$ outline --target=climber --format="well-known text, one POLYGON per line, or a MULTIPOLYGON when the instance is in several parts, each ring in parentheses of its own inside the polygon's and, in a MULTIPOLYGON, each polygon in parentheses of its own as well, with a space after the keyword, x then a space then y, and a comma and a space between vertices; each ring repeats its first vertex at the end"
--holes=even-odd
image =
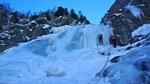
POLYGON ((115 36, 111 36, 109 39, 111 46, 112 44, 114 48, 116 48, 117 42, 116 41, 116 37, 115 36))
POLYGON ((103 44, 103 35, 101 33, 98 38, 100 46, 101 45, 103 44))
POLYGON ((116 35, 116 45, 121 46, 122 46, 122 43, 120 39, 120 35, 116 35))
POLYGON ((112 40, 113 36, 110 36, 109 41, 109 42, 112 46, 112 40))

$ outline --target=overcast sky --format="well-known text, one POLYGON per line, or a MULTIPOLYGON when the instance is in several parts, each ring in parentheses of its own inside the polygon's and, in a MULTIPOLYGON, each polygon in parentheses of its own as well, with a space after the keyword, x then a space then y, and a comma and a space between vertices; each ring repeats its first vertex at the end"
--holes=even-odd
POLYGON ((42 10, 43 11, 47 9, 52 9, 58 6, 62 6, 67 8, 69 9, 73 8, 77 13, 80 9, 82 11, 83 15, 85 15, 90 22, 95 24, 99 24, 101 17, 105 16, 104 15, 114 2, 116 0, 0 0, 0 3, 9 3, 10 6, 15 9, 19 11, 21 11, 26 12, 30 10, 33 11, 37 11, 37 12, 42 10))

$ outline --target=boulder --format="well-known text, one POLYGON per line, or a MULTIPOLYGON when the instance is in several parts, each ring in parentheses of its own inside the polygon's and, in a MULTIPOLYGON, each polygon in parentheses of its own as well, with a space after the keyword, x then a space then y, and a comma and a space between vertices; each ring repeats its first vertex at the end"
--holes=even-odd
POLYGON ((109 61, 112 63, 118 63, 120 58, 120 56, 116 56, 114 57, 109 61))
POLYGON ((43 17, 40 17, 34 20, 38 23, 36 24, 48 24, 48 22, 47 18, 43 17))
POLYGON ((136 68, 141 71, 148 71, 149 73, 150 69, 150 58, 143 58, 138 60, 135 62, 135 64, 136 68))

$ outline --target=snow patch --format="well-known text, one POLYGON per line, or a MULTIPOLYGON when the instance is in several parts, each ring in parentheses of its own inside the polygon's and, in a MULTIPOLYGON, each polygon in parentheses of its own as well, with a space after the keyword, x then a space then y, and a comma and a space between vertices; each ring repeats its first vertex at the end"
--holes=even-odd
POLYGON ((50 27, 50 25, 46 24, 45 24, 41 27, 44 29, 46 29, 50 27))
POLYGON ((115 16, 119 16, 123 14, 121 13, 114 13, 115 16))
POLYGON ((142 15, 143 17, 144 15, 141 9, 136 6, 128 4, 126 7, 126 9, 130 11, 134 17, 139 18, 141 19, 142 15))
POLYGON ((144 24, 144 25, 140 27, 136 30, 133 32, 132 33, 132 37, 142 35, 146 35, 150 34, 150 24, 144 24))
POLYGON ((10 39, 12 37, 7 33, 9 32, 3 32, 1 33, 0 34, 0 39, 10 39))

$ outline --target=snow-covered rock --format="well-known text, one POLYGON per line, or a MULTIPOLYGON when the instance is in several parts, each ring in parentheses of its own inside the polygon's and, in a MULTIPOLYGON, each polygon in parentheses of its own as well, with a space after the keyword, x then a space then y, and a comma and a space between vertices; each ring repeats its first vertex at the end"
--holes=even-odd
POLYGON ((150 24, 144 24, 144 25, 140 27, 136 30, 133 32, 132 33, 132 37, 142 35, 146 35, 150 34, 150 24))
POLYGON ((30 22, 29 19, 19 19, 19 22, 17 23, 22 24, 24 25, 29 23, 30 22))
POLYGON ((1 40, 6 39, 10 39, 12 37, 7 33, 9 32, 4 32, 0 33, 0 39, 3 39, 1 40))
MULTIPOLYGON (((150 42, 149 37, 146 37, 142 39, 131 45, 126 46, 124 47, 132 46, 132 49, 127 50, 123 51, 127 53, 118 56, 120 57, 116 59, 117 61, 116 63, 106 68, 103 74, 103 77, 110 80, 108 81, 112 83, 110 84, 149 84, 150 82, 150 52, 149 53, 150 47, 150 42), (135 46, 138 44, 140 46, 135 46)), ((149 24, 146 24, 140 27, 132 33, 133 36, 142 35, 142 36, 149 35, 149 24)))
POLYGON ((149 40, 150 38, 150 24, 144 24, 144 25, 140 27, 136 30, 133 32, 132 33, 131 43, 134 43, 141 40, 149 40))

